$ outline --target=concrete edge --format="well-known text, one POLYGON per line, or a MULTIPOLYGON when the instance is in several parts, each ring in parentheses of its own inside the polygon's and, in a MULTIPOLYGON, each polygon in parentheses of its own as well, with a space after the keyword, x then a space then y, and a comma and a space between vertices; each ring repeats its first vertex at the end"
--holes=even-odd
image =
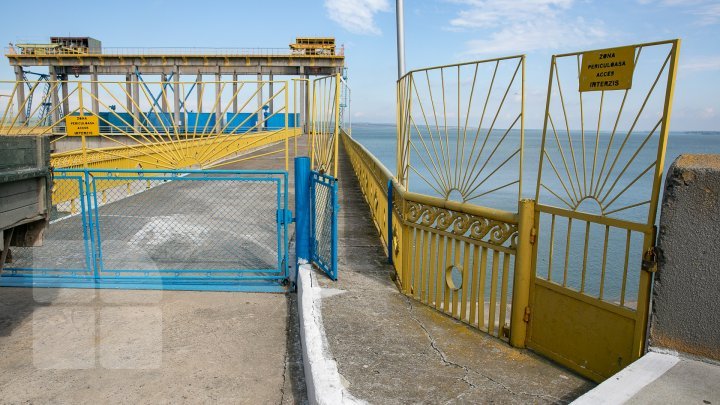
POLYGON ((575 400, 573 404, 583 405, 588 404, 618 404, 626 402, 648 385, 663 375, 681 360, 678 356, 666 353, 649 352, 638 360, 575 400))
POLYGON ((336 363, 328 349, 327 341, 322 321, 321 304, 321 290, 315 278, 314 272, 310 264, 299 265, 297 282, 298 308, 304 372, 306 381, 308 398, 311 404, 365 404, 366 402, 355 398, 344 388, 336 363))

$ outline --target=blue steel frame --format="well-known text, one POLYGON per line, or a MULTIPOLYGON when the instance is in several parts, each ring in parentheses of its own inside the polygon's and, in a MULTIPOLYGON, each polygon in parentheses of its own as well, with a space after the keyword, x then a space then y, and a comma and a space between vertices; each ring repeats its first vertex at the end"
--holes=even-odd
POLYGON ((311 260, 333 280, 337 280, 338 276, 338 262, 337 247, 338 243, 337 226, 337 213, 339 209, 337 198, 337 179, 331 176, 314 171, 311 171, 311 190, 310 194, 311 198, 311 221, 310 250, 311 260), (331 221, 331 241, 325 241, 318 240, 317 235, 316 200, 318 187, 324 187, 328 189, 331 202, 331 211, 329 220, 331 221), (318 244, 330 242, 330 258, 323 257, 318 251, 318 244))
POLYGON ((10 268, 0 275, 0 286, 132 289, 273 292, 285 292, 289 273, 288 236, 288 225, 293 219, 288 207, 288 173, 284 171, 262 170, 189 170, 79 169, 54 169, 55 180, 77 180, 80 194, 80 213, 84 242, 86 269, 62 269, 10 268), (143 181, 157 180, 172 181, 223 181, 270 182, 276 184, 276 200, 278 211, 275 219, 277 235, 277 269, 172 269, 154 270, 114 269, 106 271, 103 267, 102 252, 102 238, 99 219, 96 180, 138 180, 140 174, 143 181), (259 275, 228 277, 215 277, 210 274, 268 273, 272 275, 259 275), (184 273, 200 273, 207 272, 205 277, 196 277, 183 276, 184 273), (148 276, 149 272, 174 274, 174 276, 148 276), (187 174, 200 174, 204 177, 179 177, 187 174), (135 276, 144 272, 145 276, 135 276))

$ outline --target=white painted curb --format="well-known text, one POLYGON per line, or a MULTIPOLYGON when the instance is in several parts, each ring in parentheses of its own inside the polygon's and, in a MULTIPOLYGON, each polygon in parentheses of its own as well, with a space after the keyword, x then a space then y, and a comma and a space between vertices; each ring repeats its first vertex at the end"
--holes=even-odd
POLYGON ((366 402, 354 398, 343 386, 337 366, 329 351, 322 321, 320 289, 310 264, 303 264, 299 266, 297 285, 300 329, 303 356, 304 372, 306 381, 308 398, 311 404, 329 405, 342 404, 365 404, 366 402))
POLYGON ((596 387, 575 400, 573 404, 583 405, 588 404, 620 404, 624 403, 634 396, 645 387, 667 372, 671 368, 679 362, 679 358, 673 355, 653 352, 649 352, 642 357, 596 387))

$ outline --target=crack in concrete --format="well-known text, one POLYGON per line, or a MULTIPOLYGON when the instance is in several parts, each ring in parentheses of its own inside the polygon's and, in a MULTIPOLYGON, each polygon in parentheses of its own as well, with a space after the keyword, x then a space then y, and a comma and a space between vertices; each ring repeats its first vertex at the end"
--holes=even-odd
POLYGON ((425 325, 416 317, 412 313, 414 308, 410 297, 404 296, 408 305, 409 316, 417 323, 427 336, 431 346, 438 354, 443 363, 465 370, 465 375, 460 380, 467 384, 469 388, 456 397, 446 402, 446 404, 455 401, 468 394, 468 392, 479 387, 468 380, 469 374, 473 373, 487 380, 513 395, 518 396, 526 396, 541 399, 550 400, 556 403, 562 403, 567 404, 569 402, 560 398, 545 394, 538 394, 521 391, 513 391, 510 387, 495 379, 476 370, 449 360, 444 352, 439 348, 435 339, 425 325))
POLYGON ((453 366, 464 370, 465 374, 461 380, 466 383, 470 387, 474 389, 478 387, 468 380, 468 376, 470 371, 466 366, 450 361, 445 354, 437 345, 435 340, 432 335, 423 323, 412 314, 413 307, 409 297, 405 296, 406 302, 408 303, 408 307, 410 318, 414 320, 420 327, 424 331, 430 342, 431 347, 437 352, 441 359, 444 364, 453 366))

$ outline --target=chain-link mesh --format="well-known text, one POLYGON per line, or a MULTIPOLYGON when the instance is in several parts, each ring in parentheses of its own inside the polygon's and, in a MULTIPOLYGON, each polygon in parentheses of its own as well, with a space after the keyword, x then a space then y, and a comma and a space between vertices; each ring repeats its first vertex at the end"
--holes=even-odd
POLYGON ((332 177, 312 171, 312 204, 311 241, 311 255, 313 262, 329 275, 333 280, 337 280, 337 211, 336 207, 337 195, 337 181, 332 177))
POLYGON ((166 273, 200 276, 238 275, 245 271, 264 272, 279 272, 279 226, 276 221, 280 180, 273 178, 261 178, 236 175, 228 175, 207 177, 197 174, 180 177, 168 177, 155 173, 148 173, 141 176, 94 176, 92 191, 98 206, 95 222, 99 230, 99 249, 102 254, 101 275, 108 273, 152 275, 166 273))
POLYGON ((85 189, 84 173, 55 173, 51 190, 50 225, 44 234, 44 240, 41 246, 31 247, 11 247, 9 257, 4 270, 5 276, 23 275, 46 276, 51 277, 63 275, 82 276, 90 276, 92 272, 87 235, 87 230, 83 215, 86 210, 86 201, 82 198, 85 189))
POLYGON ((92 278, 135 279, 139 282, 154 279, 190 280, 202 284, 203 280, 274 280, 281 281, 287 277, 287 225, 278 219, 287 207, 287 176, 286 172, 198 171, 89 170, 85 171, 55 173, 52 197, 51 223, 41 247, 13 248, 12 263, 7 267, 9 275, 50 276, 86 276, 92 278))

